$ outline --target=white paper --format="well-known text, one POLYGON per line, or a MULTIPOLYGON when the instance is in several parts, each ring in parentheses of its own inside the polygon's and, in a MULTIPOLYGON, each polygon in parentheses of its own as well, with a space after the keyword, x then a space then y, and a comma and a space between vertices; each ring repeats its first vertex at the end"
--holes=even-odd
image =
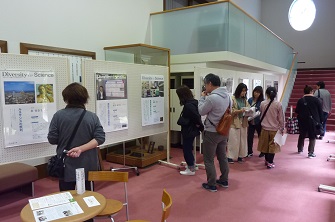
POLYGON ((63 193, 62 193, 46 196, 38 198, 30 199, 29 198, 29 203, 31 207, 32 210, 35 210, 47 207, 49 207, 58 205, 72 202, 74 201, 73 197, 70 192, 65 192, 63 193))
POLYGON ((274 138, 274 142, 280 146, 283 146, 285 144, 287 136, 287 134, 282 135, 280 131, 278 130, 274 138))
POLYGON ((58 219, 67 217, 79 214, 84 213, 83 211, 76 201, 75 202, 67 203, 47 208, 45 208, 32 211, 36 222, 47 221, 52 221, 58 219))
POLYGON ((83 198, 88 207, 91 207, 100 205, 100 204, 94 196, 87 196, 89 197, 85 197, 83 198))
POLYGON ((84 168, 80 168, 76 169, 76 188, 77 194, 83 194, 85 191, 85 172, 84 168))

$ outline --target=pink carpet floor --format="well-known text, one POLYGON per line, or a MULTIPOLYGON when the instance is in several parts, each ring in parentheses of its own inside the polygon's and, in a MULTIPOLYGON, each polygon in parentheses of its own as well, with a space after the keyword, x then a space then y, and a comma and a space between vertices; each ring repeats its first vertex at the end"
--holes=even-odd
MULTIPOLYGON (((200 221, 223 222, 335 222, 335 194, 327 192, 318 192, 318 185, 323 184, 335 186, 335 161, 327 161, 328 154, 335 153, 335 142, 326 143, 328 139, 335 138, 335 133, 329 132, 322 141, 317 141, 315 150, 316 158, 312 159, 307 159, 307 149, 308 141, 306 141, 304 154, 298 154, 296 146, 298 135, 289 135, 286 145, 282 147, 282 152, 275 156, 276 167, 272 169, 266 169, 263 158, 258 158, 258 152, 254 149, 255 156, 246 159, 244 163, 230 164, 229 188, 218 188, 218 192, 212 193, 201 188, 201 184, 207 180, 205 170, 200 167, 195 176, 182 176, 176 168, 162 164, 157 164, 140 170, 140 176, 136 175, 130 171, 130 179, 128 183, 130 219, 145 219, 154 222, 160 221, 161 213, 161 195, 164 187, 170 193, 173 199, 172 211, 168 222, 196 222, 200 221)), ((20 221, 20 211, 27 204, 30 197, 15 191, 0 194, 0 222, 13 222, 20 221)), ((46 178, 36 181, 35 186, 36 197, 58 191, 58 183, 50 178, 46 178)), ((100 183, 96 185, 96 190, 109 198, 122 199, 121 184, 100 183)), ((183 160, 182 149, 172 148, 170 163, 180 164, 183 160)), ((124 209, 115 217, 115 221, 126 221, 124 209)), ((105 167, 118 167, 119 165, 105 162, 105 167)), ((202 163, 202 155, 197 153, 197 163, 202 163)), ((109 220, 98 220, 103 222, 109 220)), ((217 173, 219 168, 217 163, 217 173)))

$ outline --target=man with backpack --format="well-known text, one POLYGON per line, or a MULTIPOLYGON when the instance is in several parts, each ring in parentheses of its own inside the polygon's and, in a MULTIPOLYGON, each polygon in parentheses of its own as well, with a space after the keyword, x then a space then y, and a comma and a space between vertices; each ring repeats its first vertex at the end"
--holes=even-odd
MULTIPOLYGON (((318 98, 322 106, 323 114, 323 120, 324 120, 323 124, 324 134, 326 131, 326 123, 327 119, 331 114, 332 104, 331 100, 331 96, 330 92, 326 89, 325 88, 325 83, 322 81, 320 81, 316 83, 316 89, 314 93, 314 96, 318 98)), ((325 134, 321 135, 316 139, 318 139, 322 140, 324 136, 324 135, 325 134)))

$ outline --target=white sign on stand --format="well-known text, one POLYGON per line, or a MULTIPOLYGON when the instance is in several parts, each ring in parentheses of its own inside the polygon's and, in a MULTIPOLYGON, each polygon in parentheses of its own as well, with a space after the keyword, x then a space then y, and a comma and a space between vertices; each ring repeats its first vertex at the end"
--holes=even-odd
POLYGON ((83 194, 85 191, 85 172, 84 168, 80 168, 76 169, 76 186, 77 194, 83 194))

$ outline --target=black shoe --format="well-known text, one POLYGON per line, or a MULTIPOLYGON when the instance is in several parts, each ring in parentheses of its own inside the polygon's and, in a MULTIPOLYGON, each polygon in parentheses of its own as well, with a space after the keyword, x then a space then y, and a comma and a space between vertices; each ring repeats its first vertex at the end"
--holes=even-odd
POLYGON ((242 157, 238 157, 238 163, 243 163, 244 161, 242 157))
POLYGON ((301 154, 303 151, 304 150, 298 150, 298 154, 301 154))
POLYGON ((317 156, 313 153, 309 153, 308 156, 308 158, 315 158, 317 156))
POLYGON ((234 164, 234 163, 233 159, 229 158, 227 158, 228 162, 228 163, 233 164, 234 164))
POLYGON ((211 192, 217 192, 217 190, 216 186, 211 186, 206 183, 203 183, 202 186, 203 188, 211 192))
POLYGON ((226 188, 228 188, 228 181, 225 181, 223 182, 219 180, 216 180, 216 184, 219 186, 226 188))
POLYGON ((264 157, 265 155, 265 154, 261 152, 259 155, 259 157, 264 157))
POLYGON ((253 153, 251 153, 246 156, 248 157, 252 157, 253 155, 253 153))

